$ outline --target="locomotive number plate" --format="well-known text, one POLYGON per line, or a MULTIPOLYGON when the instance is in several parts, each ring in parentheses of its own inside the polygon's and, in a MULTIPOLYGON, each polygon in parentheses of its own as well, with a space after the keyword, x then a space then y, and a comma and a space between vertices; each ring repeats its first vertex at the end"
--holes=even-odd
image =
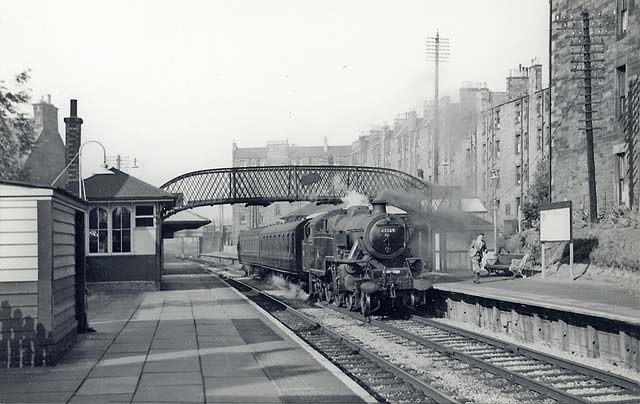
POLYGON ((391 227, 387 227, 385 228, 381 228, 380 231, 382 233, 395 233, 397 230, 397 228, 391 227))

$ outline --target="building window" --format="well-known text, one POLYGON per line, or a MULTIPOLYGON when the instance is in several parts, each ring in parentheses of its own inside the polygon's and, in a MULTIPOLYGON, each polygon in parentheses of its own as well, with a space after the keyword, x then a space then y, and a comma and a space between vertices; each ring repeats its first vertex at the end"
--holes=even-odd
POLYGON ((521 152, 522 147, 521 142, 521 135, 517 134, 516 133, 515 140, 515 151, 516 155, 520 154, 521 152))
POLYGON ((501 157, 500 145, 500 141, 496 139, 495 144, 496 157, 499 158, 501 157))
POLYGON ((246 224, 247 222, 247 217, 246 213, 241 213, 240 216, 240 224, 246 224))
POLYGON ((135 225, 138 229, 138 227, 154 227, 154 205, 140 205, 135 207, 136 213, 135 225))
POLYGON ((516 165, 516 184, 520 184, 521 182, 521 167, 520 165, 516 165))
POLYGON ((626 65, 622 65, 616 69, 617 83, 616 92, 616 96, 617 104, 616 106, 618 115, 622 115, 625 111, 626 101, 626 95, 627 91, 626 84, 626 65))
POLYGON ((509 203, 505 203, 505 214, 507 215, 511 215, 511 207, 509 203))
POLYGON ((536 141, 538 151, 542 149, 542 144, 543 140, 542 135, 542 129, 540 126, 537 130, 537 143, 536 141))
POLYGON ((628 198, 629 194, 627 180, 627 165, 625 153, 619 153, 615 155, 615 165, 616 187, 617 194, 618 204, 628 206, 629 199, 628 198))
POLYGON ((542 108, 541 97, 539 94, 536 98, 536 113, 539 118, 542 114, 542 108))
POLYGON ((266 218, 265 216, 261 214, 260 217, 260 224, 264 224, 266 222, 266 218))
POLYGON ((112 225, 111 229, 112 233, 112 253, 126 253, 131 252, 131 211, 125 207, 118 207, 112 210, 112 225))
POLYGON ((618 35, 623 36, 626 34, 628 27, 628 0, 618 0, 618 35))
POLYGON ((498 109, 496 110, 495 111, 495 128, 496 130, 500 129, 500 110, 498 109))
POLYGON ((497 178, 494 180, 496 185, 496 189, 499 189, 500 187, 500 170, 495 170, 495 174, 497 178))
POLYGON ((106 209, 100 208, 92 208, 89 213, 89 253, 108 253, 108 214, 106 209))

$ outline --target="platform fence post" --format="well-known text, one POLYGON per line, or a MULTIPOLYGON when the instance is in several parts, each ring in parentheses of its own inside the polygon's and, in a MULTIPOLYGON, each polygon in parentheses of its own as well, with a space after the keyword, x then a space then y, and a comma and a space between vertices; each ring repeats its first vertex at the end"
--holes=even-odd
POLYGON ((571 280, 574 280, 574 273, 573 269, 574 257, 574 250, 573 241, 571 241, 569 245, 570 261, 570 276, 571 280))
POLYGON ((545 278, 546 274, 545 275, 546 270, 545 254, 545 248, 546 246, 544 242, 542 242, 541 245, 541 263, 542 269, 541 274, 542 278, 545 278))

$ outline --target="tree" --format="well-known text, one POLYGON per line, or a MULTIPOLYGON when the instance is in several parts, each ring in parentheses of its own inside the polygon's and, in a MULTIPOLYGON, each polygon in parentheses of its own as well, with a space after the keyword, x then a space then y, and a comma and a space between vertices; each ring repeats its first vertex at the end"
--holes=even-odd
POLYGON ((523 209, 524 223, 525 227, 530 228, 537 228, 539 225, 539 210, 542 204, 549 202, 550 189, 549 178, 549 160, 548 155, 541 158, 538 162, 532 183, 529 189, 528 200, 524 205, 523 209))
POLYGON ((16 89, 12 91, 4 85, 4 81, 0 81, 0 180, 27 180, 21 170, 21 167, 24 159, 28 154, 33 146, 35 136, 31 118, 23 111, 29 104, 31 98, 29 92, 25 87, 30 77, 28 70, 16 75, 13 83, 16 89))

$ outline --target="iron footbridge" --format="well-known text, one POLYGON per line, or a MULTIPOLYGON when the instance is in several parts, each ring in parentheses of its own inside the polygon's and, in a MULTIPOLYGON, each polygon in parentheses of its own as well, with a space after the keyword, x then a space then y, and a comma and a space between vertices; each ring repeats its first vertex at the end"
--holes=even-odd
POLYGON ((159 187, 177 197, 175 206, 163 213, 165 218, 180 211, 202 206, 225 204, 239 204, 266 206, 277 201, 307 201, 325 203, 337 203, 352 191, 366 196, 371 200, 396 196, 400 198, 410 197, 429 210, 431 206, 433 185, 421 179, 400 171, 386 168, 353 166, 257 166, 210 169, 191 172, 178 176, 159 187))

